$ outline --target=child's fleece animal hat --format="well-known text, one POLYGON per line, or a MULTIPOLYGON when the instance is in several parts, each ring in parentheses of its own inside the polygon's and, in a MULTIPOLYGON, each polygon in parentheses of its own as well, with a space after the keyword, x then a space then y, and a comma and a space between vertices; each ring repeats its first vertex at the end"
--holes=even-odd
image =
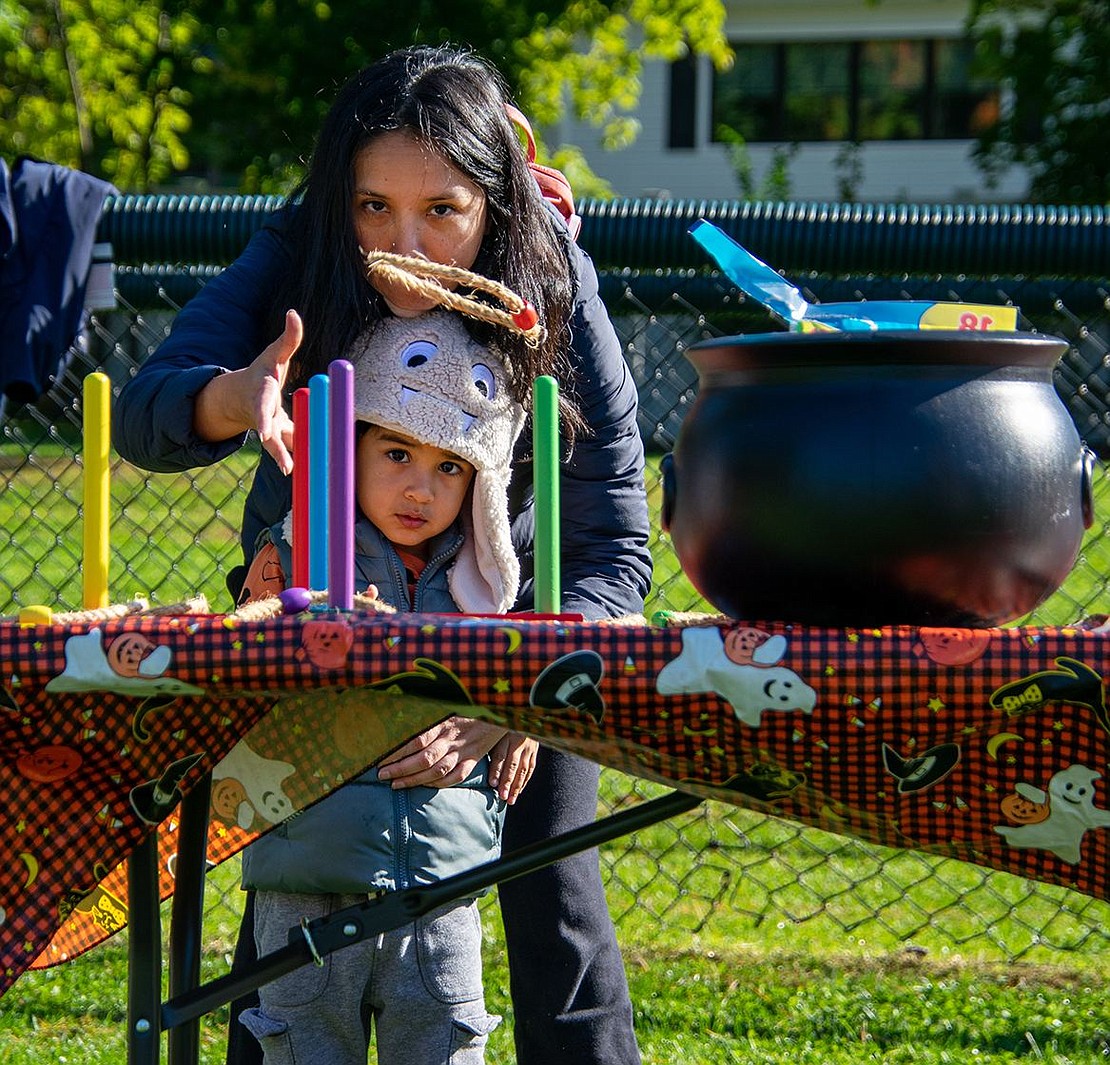
POLYGON ((471 339, 459 314, 438 310, 410 318, 390 318, 378 323, 356 340, 348 356, 355 369, 354 407, 356 419, 404 433, 421 442, 449 451, 473 464, 476 471, 470 495, 473 504, 460 515, 466 539, 447 577, 452 596, 463 613, 504 613, 514 605, 520 582, 519 564, 511 540, 507 496, 513 448, 525 421, 525 410, 508 392, 504 362, 499 354, 471 339))

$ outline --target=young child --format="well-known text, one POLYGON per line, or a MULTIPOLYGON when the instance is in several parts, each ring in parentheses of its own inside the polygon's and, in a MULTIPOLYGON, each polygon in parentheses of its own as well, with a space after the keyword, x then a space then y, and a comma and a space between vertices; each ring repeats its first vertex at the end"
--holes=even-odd
MULTIPOLYGON (((512 450, 525 416, 505 387, 505 367, 497 354, 471 340, 458 316, 440 310, 415 318, 394 318, 380 323, 354 346, 355 412, 361 434, 356 446, 356 583, 375 586, 379 597, 401 610, 504 612, 515 602, 520 570, 511 546, 507 498, 512 450)), ((471 1064, 484 1062, 485 1039, 501 1018, 486 1014, 482 984, 480 920, 475 898, 450 903, 401 928, 326 955, 323 966, 307 965, 260 989, 260 1007, 243 1012, 239 1019, 262 1043, 266 1065, 365 1065, 373 1021, 379 1065, 471 1064)), ((504 804, 486 783, 489 759, 483 758, 466 780, 454 786, 394 789, 371 769, 253 843, 243 853, 243 887, 256 890, 255 937, 260 956, 286 945, 289 928, 363 900, 370 893, 438 880, 497 857, 504 804)), ((288 519, 270 530, 252 565, 248 587, 271 590, 283 585, 292 561, 288 519)))

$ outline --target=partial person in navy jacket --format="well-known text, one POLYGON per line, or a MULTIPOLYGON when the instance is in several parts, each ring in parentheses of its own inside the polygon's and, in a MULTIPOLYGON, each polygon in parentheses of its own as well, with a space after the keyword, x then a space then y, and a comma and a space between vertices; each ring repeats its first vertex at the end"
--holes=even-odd
POLYGON ((91 267, 97 226, 105 200, 118 191, 107 182, 80 171, 25 156, 18 158, 11 170, 0 160, 0 410, 11 404, 31 403, 48 390, 66 366, 70 346, 79 335, 85 319, 85 293, 91 267))
MULTIPOLYGON (((218 461, 239 449, 253 429, 264 451, 245 504, 242 539, 248 561, 259 532, 277 522, 291 506, 291 394, 365 331, 389 316, 413 316, 430 308, 427 297, 378 280, 368 284, 362 251, 385 250, 466 268, 501 282, 530 301, 547 329, 538 347, 517 338, 505 343, 512 393, 523 401, 537 375, 550 374, 560 381, 565 459, 560 468, 563 609, 593 620, 641 612, 651 573, 642 443, 637 429, 637 393, 598 291, 595 267, 571 238, 562 216, 544 201, 507 111, 507 92, 494 67, 465 49, 414 47, 393 52, 353 77, 340 92, 323 124, 306 177, 283 211, 254 237, 242 255, 179 313, 170 335, 120 394, 112 424, 119 454, 148 470, 177 471, 218 461)), ((509 958, 517 1054, 520 1065, 622 1065, 639 1062, 625 975, 594 850, 502 884, 499 892, 509 958)), ((583 759, 541 747, 535 775, 505 819, 504 853, 595 820, 599 768, 583 759)), ((497 764, 500 732, 485 723, 453 717, 411 740, 380 767, 380 775, 402 786, 457 783, 489 752, 497 764)), ((533 606, 533 499, 527 429, 518 445, 509 496, 513 545, 522 565, 518 610, 533 606)), ((230 1061, 249 1062, 250 1041, 228 1046, 230 1061)), ((476 323, 475 339, 489 340, 476 323)))

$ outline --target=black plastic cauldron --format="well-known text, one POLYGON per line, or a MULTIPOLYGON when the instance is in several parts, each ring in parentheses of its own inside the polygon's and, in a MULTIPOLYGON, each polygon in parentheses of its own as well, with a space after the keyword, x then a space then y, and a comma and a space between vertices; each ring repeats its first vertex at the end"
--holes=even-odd
POLYGON ((807 334, 787 333, 729 337, 693 345, 686 354, 700 375, 698 395, 679 430, 673 453, 664 459, 663 521, 685 574, 708 601, 732 617, 842 626, 917 625, 987 627, 1019 619, 1060 586, 1075 562, 1084 530, 1092 522, 1091 456, 1052 385, 1053 368, 1068 346, 1061 339, 1031 334, 930 331, 878 331, 807 334))

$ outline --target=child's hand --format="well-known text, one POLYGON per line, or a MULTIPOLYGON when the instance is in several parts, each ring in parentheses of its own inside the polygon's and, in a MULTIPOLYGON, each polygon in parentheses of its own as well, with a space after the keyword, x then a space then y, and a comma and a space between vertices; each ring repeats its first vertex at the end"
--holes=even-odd
POLYGON ((509 732, 490 750, 489 786, 496 790, 500 798, 509 805, 513 805, 535 770, 538 751, 538 742, 519 733, 509 732))

